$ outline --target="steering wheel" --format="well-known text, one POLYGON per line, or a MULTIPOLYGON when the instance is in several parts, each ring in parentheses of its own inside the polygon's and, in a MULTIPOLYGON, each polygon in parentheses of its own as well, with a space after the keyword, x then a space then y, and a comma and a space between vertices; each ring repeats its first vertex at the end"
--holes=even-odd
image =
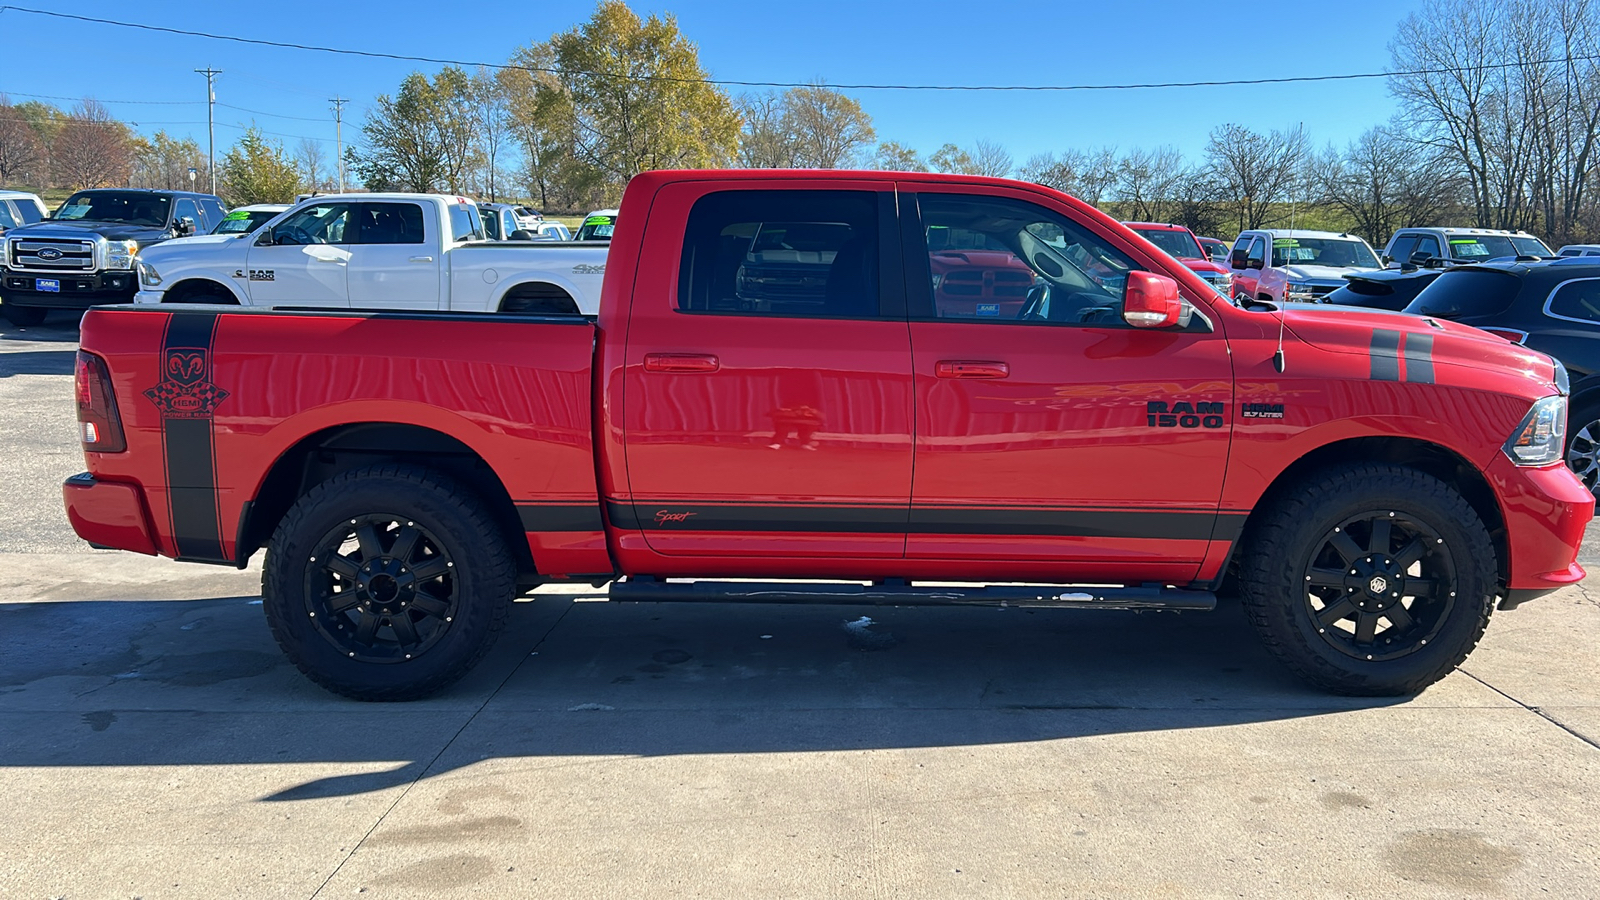
POLYGON ((316 243, 312 236, 299 226, 282 229, 274 229, 274 237, 277 243, 289 243, 299 245, 310 245, 316 243), (288 242, 282 239, 289 238, 288 242))
POLYGON ((1046 317, 1040 313, 1048 304, 1051 294, 1051 288, 1049 282, 1039 281, 1028 289, 1024 305, 1016 317, 1019 320, 1042 319, 1046 317))

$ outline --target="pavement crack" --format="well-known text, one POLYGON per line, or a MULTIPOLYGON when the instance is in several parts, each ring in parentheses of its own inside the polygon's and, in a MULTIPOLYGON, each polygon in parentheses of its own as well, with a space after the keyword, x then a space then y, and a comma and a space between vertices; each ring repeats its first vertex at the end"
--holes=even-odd
POLYGON ((436 754, 423 766, 388 807, 382 811, 372 825, 350 849, 308 899, 316 900, 343 868, 421 780, 427 776, 432 769, 483 711, 543 644, 571 611, 573 604, 569 602, 566 608, 537 640, 533 646, 534 650, 525 654, 506 676, 467 718, 454 734, 444 743, 436 754))
POLYGON ((1600 751, 1600 741, 1574 729, 1540 707, 1528 704, 1463 668, 1458 667, 1458 671, 1510 701, 1544 719, 1579 740, 1595 749, 1600 751))

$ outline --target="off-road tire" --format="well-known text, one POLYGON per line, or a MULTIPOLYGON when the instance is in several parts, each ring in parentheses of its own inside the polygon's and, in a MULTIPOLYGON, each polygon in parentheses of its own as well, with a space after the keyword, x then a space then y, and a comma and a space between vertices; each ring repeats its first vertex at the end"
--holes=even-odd
MULTIPOLYGON (((397 701, 423 698, 459 680, 485 656, 506 622, 515 592, 517 570, 504 538, 486 507, 469 489, 431 470, 407 465, 379 465, 344 472, 309 490, 286 514, 269 543, 262 578, 263 608, 276 641, 303 674, 328 690, 361 701, 397 701), (418 607, 402 614, 417 625, 430 625, 429 642, 409 648, 398 640, 385 644, 374 634, 372 654, 388 653, 389 659, 351 658, 367 651, 355 643, 348 616, 366 616, 361 608, 331 613, 327 605, 337 595, 328 592, 330 554, 316 555, 349 522, 394 519, 396 532, 386 532, 390 549, 399 552, 400 528, 408 524, 422 531, 412 544, 439 551, 430 560, 436 569, 448 559, 448 575, 433 577, 433 589, 448 584, 452 615, 430 618, 422 612, 419 592, 409 594, 418 607), (414 657, 403 655, 406 649, 417 649, 414 657)), ((381 558, 358 548, 350 553, 359 562, 381 558)), ((396 566, 412 558, 409 546, 396 566)), ((400 637, 397 626, 389 634, 400 637)))
MULTIPOLYGON (((1299 677, 1324 690, 1345 695, 1396 696, 1415 694, 1447 675, 1469 655, 1486 628, 1499 589, 1495 547, 1479 516, 1460 494, 1441 480, 1407 467, 1384 464, 1355 464, 1320 470, 1276 497, 1247 529, 1239 567, 1240 596, 1244 608, 1268 650, 1299 677), (1328 564, 1343 521, 1355 546, 1362 546, 1360 522, 1370 522, 1366 534, 1394 529, 1394 547, 1407 538, 1402 525, 1379 526, 1383 520, 1408 524, 1429 555, 1423 575, 1449 571, 1426 606, 1406 595, 1412 606, 1399 612, 1417 629, 1432 619, 1431 631, 1398 630, 1388 646, 1381 642, 1391 625, 1363 645, 1358 634, 1329 634, 1333 624, 1319 624, 1311 599, 1322 605, 1321 614, 1337 613, 1324 598, 1352 590, 1350 601, 1373 602, 1373 596, 1350 587, 1308 588, 1313 571, 1318 582, 1330 582, 1328 564), (1409 637, 1412 650, 1394 647, 1409 637)), ((1354 573, 1346 560, 1333 575, 1349 575, 1348 585, 1381 583, 1382 573, 1354 573)), ((1369 556, 1354 562, 1355 567, 1373 565, 1369 556)), ((1424 583, 1408 577, 1402 590, 1424 583)), ((1410 556, 1397 546, 1395 560, 1410 556)), ((1385 593, 1376 599, 1395 608, 1385 593)))

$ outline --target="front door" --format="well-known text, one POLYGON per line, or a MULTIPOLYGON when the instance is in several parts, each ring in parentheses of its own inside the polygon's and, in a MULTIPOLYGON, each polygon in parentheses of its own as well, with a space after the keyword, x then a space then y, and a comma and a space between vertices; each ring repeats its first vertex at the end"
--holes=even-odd
POLYGON ((649 548, 662 555, 744 557, 750 569, 778 557, 902 558, 910 493, 912 421, 911 355, 890 186, 852 181, 836 189, 715 191, 715 184, 685 183, 665 187, 654 208, 688 211, 675 222, 671 213, 652 214, 651 227, 686 235, 683 241, 641 260, 640 272, 679 272, 676 278, 641 277, 634 287, 628 334, 624 421, 629 498, 616 498, 607 506, 614 527, 641 530, 649 548))
POLYGON ((264 244, 266 233, 255 239, 247 257, 247 269, 233 274, 235 278, 247 281, 247 289, 253 305, 268 306, 349 307, 347 272, 353 246, 346 232, 352 218, 352 205, 345 203, 331 202, 306 206, 271 229, 272 244, 264 244))
POLYGON ((1214 535, 1231 431, 1232 375, 1226 340, 1197 312, 1187 327, 1144 331, 1123 323, 1120 310, 1128 270, 1147 266, 1036 194, 997 188, 983 193, 935 192, 924 187, 914 199, 902 193, 902 211, 907 217, 907 274, 917 405, 915 475, 907 554, 910 559, 1010 561, 1003 569, 1020 577, 1110 578, 1181 582, 1193 577, 1214 535), (1020 281, 1021 291, 1001 292, 1020 281))
POLYGON ((364 202, 355 206, 355 243, 351 248, 353 255, 348 271, 350 306, 357 308, 413 309, 435 309, 439 308, 441 259, 435 248, 443 245, 439 235, 428 234, 430 216, 425 216, 422 206, 413 202, 364 202))

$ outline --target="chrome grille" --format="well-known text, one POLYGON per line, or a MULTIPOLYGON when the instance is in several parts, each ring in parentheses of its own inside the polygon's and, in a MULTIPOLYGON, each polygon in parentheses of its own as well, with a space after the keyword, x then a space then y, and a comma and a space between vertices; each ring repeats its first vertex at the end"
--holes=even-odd
POLYGON ((72 271, 92 271, 95 267, 95 246, 93 241, 69 240, 49 240, 19 238, 8 241, 6 265, 16 270, 55 272, 72 271))

